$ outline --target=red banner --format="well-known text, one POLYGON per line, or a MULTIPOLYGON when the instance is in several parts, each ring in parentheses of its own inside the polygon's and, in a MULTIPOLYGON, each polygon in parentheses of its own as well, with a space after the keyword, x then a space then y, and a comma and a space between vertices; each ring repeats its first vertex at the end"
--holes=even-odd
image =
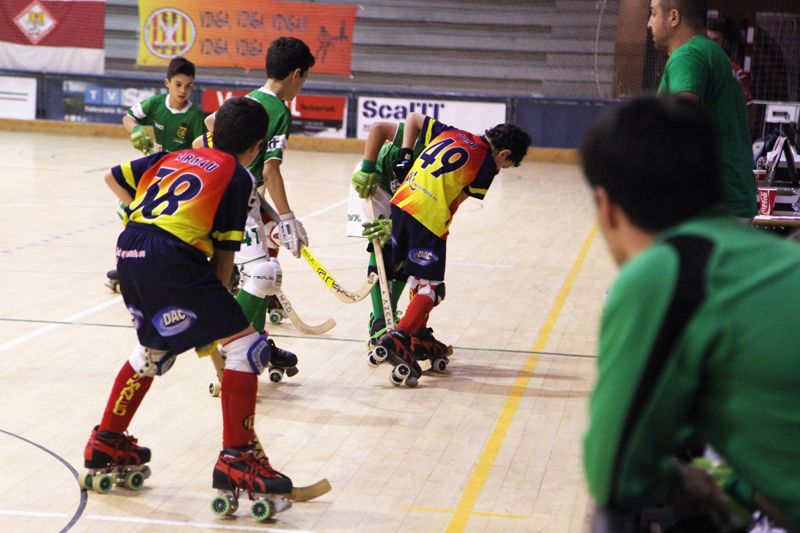
POLYGON ((183 55, 200 67, 226 67, 264 70, 266 52, 270 42, 279 36, 292 36, 307 42, 317 62, 312 72, 344 75, 351 74, 352 35, 357 7, 318 3, 235 0, 223 2, 208 0, 181 2, 174 0, 139 0, 140 40, 137 64, 143 66, 166 65, 174 56, 183 55))
POLYGON ((105 0, 71 0, 67 1, 35 0, 3 0, 0 4, 0 68, 38 71, 88 73, 99 74, 104 72, 104 36, 105 0))

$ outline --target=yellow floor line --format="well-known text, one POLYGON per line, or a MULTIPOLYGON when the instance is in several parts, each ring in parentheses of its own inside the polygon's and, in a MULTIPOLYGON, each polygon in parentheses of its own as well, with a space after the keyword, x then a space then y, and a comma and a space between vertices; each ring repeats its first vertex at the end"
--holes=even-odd
MULTIPOLYGON (((437 513, 442 514, 453 513, 454 509, 433 508, 421 506, 402 506, 404 510, 423 512, 437 513)), ((481 516, 485 516, 494 518, 515 519, 524 519, 528 517, 525 515, 518 515, 503 513, 499 513, 481 512, 477 511, 472 513, 481 516)))
POLYGON ((523 395, 539 359, 537 353, 543 351, 566 301, 580 269, 583 264, 597 232, 597 226, 593 224, 586 239, 549 312, 546 320, 531 350, 534 354, 528 357, 517 377, 480 458, 464 490, 446 530, 449 533, 463 532, 471 516, 475 513, 474 509, 486 481, 503 444, 511 423, 516 413, 523 395))

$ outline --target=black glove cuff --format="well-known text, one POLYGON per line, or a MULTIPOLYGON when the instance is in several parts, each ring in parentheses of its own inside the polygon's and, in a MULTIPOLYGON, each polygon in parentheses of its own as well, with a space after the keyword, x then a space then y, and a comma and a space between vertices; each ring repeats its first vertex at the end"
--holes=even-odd
POLYGON ((399 159, 404 160, 411 160, 413 157, 413 149, 407 148, 401 148, 400 153, 399 159))

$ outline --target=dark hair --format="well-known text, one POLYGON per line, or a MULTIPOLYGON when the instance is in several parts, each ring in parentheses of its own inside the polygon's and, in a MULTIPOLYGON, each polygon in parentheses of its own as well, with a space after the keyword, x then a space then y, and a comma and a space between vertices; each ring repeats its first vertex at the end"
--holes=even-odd
POLYGON ((175 57, 170 62, 167 71, 167 78, 168 80, 175 76, 175 75, 182 74, 192 78, 195 78, 195 65, 190 61, 182 57, 175 57))
POLYGON ((707 0, 664 0, 664 9, 676 9, 680 12, 682 20, 685 20, 688 26, 695 29, 705 29, 708 9, 707 0))
POLYGON ((512 152, 508 159, 518 166, 524 158, 531 143, 531 137, 523 130, 514 124, 504 123, 485 131, 486 136, 497 150, 509 149, 512 152))
POLYGON ((315 59, 306 43, 299 39, 291 37, 279 37, 271 42, 266 55, 266 71, 267 77, 271 79, 282 80, 291 74, 295 69, 300 68, 303 74, 313 67, 315 63, 315 59))
POLYGON ((687 100, 674 97, 643 97, 629 100, 605 111, 584 136, 580 150, 584 173, 590 185, 603 187, 611 200, 621 208, 635 225, 649 231, 660 231, 700 214, 721 201, 723 192, 720 171, 717 131, 711 118, 700 105, 687 100))
POLYGON ((234 97, 225 101, 216 113, 212 136, 215 148, 236 155, 242 154, 256 142, 265 138, 269 121, 268 116, 263 106, 253 99, 245 97, 234 97))

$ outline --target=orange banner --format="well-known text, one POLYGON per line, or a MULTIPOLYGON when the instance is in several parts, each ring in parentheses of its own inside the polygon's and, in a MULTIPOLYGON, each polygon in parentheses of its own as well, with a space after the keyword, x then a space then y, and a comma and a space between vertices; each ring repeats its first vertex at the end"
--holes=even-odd
POLYGON ((220 67, 264 70, 266 53, 270 42, 280 36, 295 36, 307 43, 317 60, 312 72, 350 76, 353 29, 357 7, 321 3, 235 0, 223 2, 206 0, 189 1, 169 0, 139 0, 140 38, 137 64, 143 66, 167 65, 172 58, 182 55, 200 67, 220 67))

